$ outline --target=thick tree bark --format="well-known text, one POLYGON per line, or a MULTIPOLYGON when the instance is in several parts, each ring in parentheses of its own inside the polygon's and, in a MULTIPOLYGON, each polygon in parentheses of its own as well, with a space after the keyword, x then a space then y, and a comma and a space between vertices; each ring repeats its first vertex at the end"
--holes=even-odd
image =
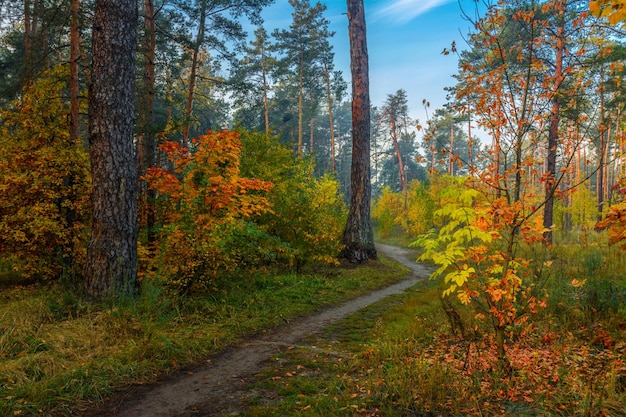
POLYGON ((120 296, 126 294, 135 295, 138 289, 137 269, 137 175, 133 150, 135 57, 138 15, 137 4, 135 0, 96 0, 93 24, 92 52, 93 56, 89 102, 89 147, 93 184, 93 214, 92 233, 87 252, 87 262, 85 270, 85 287, 88 293, 97 296, 120 296))
POLYGON ((344 234, 344 241, 345 247, 340 256, 352 262, 363 262, 369 259, 376 259, 377 254, 374 244, 370 218, 371 185, 370 180, 370 109, 368 59, 365 18, 363 0, 347 0, 349 27, 352 82, 352 128, 353 132, 350 209, 344 234))

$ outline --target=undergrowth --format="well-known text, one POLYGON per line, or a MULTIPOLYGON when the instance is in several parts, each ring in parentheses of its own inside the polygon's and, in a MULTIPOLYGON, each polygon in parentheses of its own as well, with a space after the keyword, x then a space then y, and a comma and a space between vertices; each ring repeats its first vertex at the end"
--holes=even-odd
POLYGON ((117 303, 87 303, 61 285, 13 287, 0 291, 0 415, 64 415, 93 405, 116 390, 122 389, 134 383, 147 383, 155 380, 160 376, 197 362, 245 336, 280 324, 286 319, 304 315, 403 278, 405 274, 395 264, 370 263, 363 268, 322 267, 302 274, 269 272, 230 277, 205 295, 171 298, 159 287, 144 281, 141 296, 136 300, 123 300, 117 303))
POLYGON ((564 246, 552 254, 555 260, 547 285, 550 296, 547 308, 540 311, 529 320, 529 326, 507 328, 507 367, 498 361, 493 338, 481 322, 473 319, 474 311, 464 309, 455 301, 450 304, 465 328, 464 336, 442 307, 439 283, 435 281, 421 282, 409 292, 392 300, 385 300, 330 328, 324 338, 315 342, 316 349, 299 348, 284 352, 276 358, 275 364, 257 375, 255 384, 260 395, 254 400, 245 416, 477 416, 626 416, 626 283, 623 276, 624 253, 605 247, 564 246), (585 282, 580 286, 571 285, 574 279, 585 282))

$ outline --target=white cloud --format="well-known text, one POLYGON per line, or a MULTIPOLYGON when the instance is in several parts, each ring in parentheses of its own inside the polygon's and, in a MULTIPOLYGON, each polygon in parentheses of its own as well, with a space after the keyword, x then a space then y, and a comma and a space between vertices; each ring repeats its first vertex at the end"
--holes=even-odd
POLYGON ((390 4, 382 5, 374 10, 374 17, 379 18, 390 19, 401 23, 405 23, 430 10, 451 2, 455 0, 395 0, 390 4))

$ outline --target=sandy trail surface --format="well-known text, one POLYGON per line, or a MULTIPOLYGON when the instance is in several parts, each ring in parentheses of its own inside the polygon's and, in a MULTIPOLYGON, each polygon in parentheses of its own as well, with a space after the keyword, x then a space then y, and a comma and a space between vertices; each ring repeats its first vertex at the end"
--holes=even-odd
POLYGON ((308 336, 320 332, 327 326, 389 296, 401 293, 430 275, 428 268, 415 262, 413 253, 407 249, 376 243, 377 250, 411 269, 411 273, 402 281, 310 316, 294 320, 287 324, 252 337, 240 344, 231 347, 189 372, 172 375, 155 384, 135 387, 124 393, 115 396, 100 408, 83 414, 86 417, 100 416, 105 417, 165 417, 197 415, 206 416, 220 416, 236 413, 246 407, 246 400, 250 394, 248 379, 266 366, 269 359, 281 350, 298 344, 308 336))

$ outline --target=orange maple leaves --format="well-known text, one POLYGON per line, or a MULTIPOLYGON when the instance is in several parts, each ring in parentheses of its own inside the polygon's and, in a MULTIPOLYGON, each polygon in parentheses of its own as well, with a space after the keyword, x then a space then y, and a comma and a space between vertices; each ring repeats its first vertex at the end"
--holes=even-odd
MULTIPOLYGON (((162 196, 167 196, 176 207, 183 206, 194 211, 194 215, 198 218, 208 215, 214 222, 221 218, 244 217, 265 212, 270 210, 270 204, 262 194, 271 190, 274 185, 270 182, 239 177, 240 166, 239 157, 242 146, 237 133, 228 131, 216 132, 209 131, 206 135, 202 135, 192 141, 192 152, 175 142, 166 142, 158 147, 167 154, 169 161, 174 165, 173 169, 154 167, 147 169, 146 182, 162 196)), ((171 210, 170 217, 174 219, 185 214, 180 210, 171 210)))
POLYGON ((214 132, 210 131, 192 142, 191 149, 183 148, 179 143, 165 142, 158 147, 167 154, 171 168, 153 167, 148 169, 145 178, 149 186, 158 192, 158 205, 162 220, 160 249, 156 258, 150 261, 158 263, 160 273, 168 278, 168 283, 179 291, 188 291, 193 285, 205 285, 220 270, 230 270, 236 266, 221 246, 222 234, 229 226, 245 218, 270 211, 271 205, 265 194, 274 186, 271 182, 240 177, 240 155, 242 146, 237 133, 229 131, 214 132))

